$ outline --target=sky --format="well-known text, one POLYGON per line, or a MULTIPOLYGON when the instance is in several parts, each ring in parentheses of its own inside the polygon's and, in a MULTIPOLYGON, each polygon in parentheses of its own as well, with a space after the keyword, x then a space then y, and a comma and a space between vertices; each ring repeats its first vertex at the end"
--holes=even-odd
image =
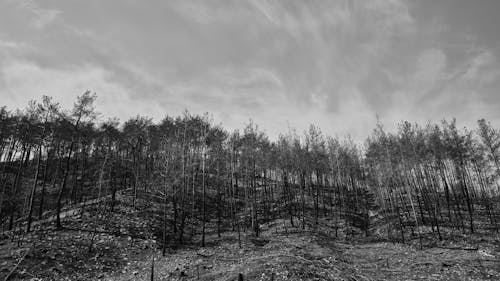
POLYGON ((474 128, 479 118, 485 118, 498 128, 500 119, 500 1, 494 0, 358 0, 273 0, 198 0, 106 0, 39 0, 0 0, 0 104, 12 109, 25 107, 31 99, 40 100, 43 95, 49 95, 66 107, 71 107, 77 96, 88 90, 97 93, 96 107, 102 118, 117 116, 122 122, 135 115, 148 116, 157 122, 167 115, 180 115, 186 110, 193 113, 210 112, 214 121, 229 129, 242 128, 251 119, 272 138, 293 128, 300 133, 314 123, 326 134, 337 136, 351 135, 354 140, 361 140, 370 134, 378 119, 391 131, 402 120, 424 124, 456 117, 459 125, 474 128))

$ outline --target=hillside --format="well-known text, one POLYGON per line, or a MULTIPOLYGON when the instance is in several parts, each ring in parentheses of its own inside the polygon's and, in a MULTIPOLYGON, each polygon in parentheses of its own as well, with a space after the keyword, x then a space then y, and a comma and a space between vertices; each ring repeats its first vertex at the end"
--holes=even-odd
POLYGON ((243 275, 245 280, 495 280, 500 279, 500 247, 491 236, 466 235, 433 245, 427 244, 423 250, 419 249, 418 242, 407 244, 385 242, 382 237, 376 235, 350 237, 338 232, 336 238, 332 219, 322 218, 319 229, 292 227, 288 220, 277 219, 261 225, 260 238, 241 232, 241 248, 239 244, 238 232, 225 229, 218 238, 215 220, 208 223, 205 247, 200 247, 200 233, 195 231, 194 236, 186 235, 186 244, 169 247, 166 255, 162 257, 162 238, 154 236, 158 229, 158 222, 154 215, 157 206, 143 193, 135 210, 132 205, 130 189, 119 193, 114 211, 101 212, 103 206, 109 205, 110 199, 94 200, 65 211, 62 217, 64 229, 56 230, 50 217, 33 225, 35 230, 28 234, 4 232, 0 248, 1 281, 9 275, 10 280, 150 280, 152 270, 155 280, 237 280, 239 274, 243 275))
POLYGON ((31 280, 187 281, 278 280, 500 280, 500 0, 413 0, 179 0, 157 1, 119 0, 70 1, 0 0, 0 281, 31 280))
POLYGON ((214 125, 208 115, 192 115, 186 112, 181 116, 167 117, 155 123, 149 117, 133 117, 121 124, 114 119, 99 123, 94 106, 97 95, 85 92, 68 112, 49 97, 33 103, 23 111, 0 110, 0 241, 1 272, 5 279, 80 280, 104 279, 121 280, 143 280, 151 276, 152 266, 155 279, 232 280, 242 273, 243 279, 306 280, 329 280, 472 279, 497 279, 500 219, 500 132, 484 119, 479 120, 477 130, 458 129, 455 120, 423 126, 406 122, 400 123, 396 132, 386 132, 380 123, 362 146, 349 139, 324 135, 314 124, 302 136, 292 131, 273 141, 251 121, 242 131, 229 132, 220 125, 214 125))

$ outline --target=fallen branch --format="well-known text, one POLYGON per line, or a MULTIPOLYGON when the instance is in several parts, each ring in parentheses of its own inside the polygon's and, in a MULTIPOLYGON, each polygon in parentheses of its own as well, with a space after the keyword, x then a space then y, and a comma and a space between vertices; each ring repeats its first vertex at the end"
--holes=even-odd
POLYGON ((288 255, 278 255, 281 256, 295 258, 302 260, 309 263, 315 263, 311 260, 309 260, 300 256, 288 255))
POLYGON ((241 258, 237 258, 231 259, 233 258, 218 258, 217 260, 223 261, 234 262, 241 262, 242 260, 241 258))
POLYGON ((201 256, 205 258, 209 258, 213 256, 215 254, 205 254, 197 252, 197 255, 201 256))
POLYGON ((438 246, 435 248, 447 249, 452 250, 456 250, 473 251, 477 251, 478 249, 478 247, 473 248, 469 248, 455 247, 442 247, 438 246))
POLYGON ((360 277, 364 280, 367 280, 369 281, 372 280, 367 277, 360 274, 355 275, 359 277, 360 277))
POLYGON ((30 247, 18 262, 15 266, 8 274, 5 278, 4 281, 8 281, 13 275, 15 271, 16 271, 19 266, 24 260, 29 253, 33 247, 30 247))
MULTIPOLYGON (((133 238, 139 239, 143 239, 144 238, 136 235, 131 235, 117 231, 105 231, 97 230, 96 232, 100 234, 105 234, 114 236, 119 237, 127 237, 129 236, 133 238)), ((83 232, 88 233, 92 233, 95 231, 92 229, 78 228, 67 227, 64 229, 68 231, 83 232)))
POLYGON ((413 267, 423 265, 434 265, 437 263, 426 261, 428 262, 421 262, 412 264, 411 267, 413 267))

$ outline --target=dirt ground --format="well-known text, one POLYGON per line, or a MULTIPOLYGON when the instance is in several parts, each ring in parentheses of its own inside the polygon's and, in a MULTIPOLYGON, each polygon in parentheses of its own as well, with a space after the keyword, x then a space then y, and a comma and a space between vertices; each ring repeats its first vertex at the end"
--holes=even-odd
MULTIPOLYGON (((337 241, 332 237, 308 232, 288 230, 286 234, 280 229, 277 235, 275 230, 269 229, 257 241, 247 238, 239 250, 237 238, 234 234, 227 234, 218 239, 215 235, 208 237, 214 242, 204 249, 183 249, 163 257, 157 256, 154 269, 157 280, 237 280, 238 274, 242 273, 246 280, 402 280, 500 280, 500 263, 498 252, 480 248, 478 250, 434 248, 420 250, 408 245, 383 242, 373 243, 349 243, 337 241)), ((106 280, 146 280, 151 274, 152 256, 147 260, 138 263, 132 274, 126 272, 106 276, 106 280)))
MULTIPOLYGON (((162 256, 160 246, 155 240, 154 234, 157 227, 146 209, 136 210, 125 204, 120 204, 115 212, 96 218, 91 208, 65 216, 63 222, 65 229, 56 231, 50 223, 37 225, 37 230, 28 235, 15 236, 6 232, 0 241, 0 280, 4 280, 10 273, 10 280, 151 280, 151 272, 154 272, 154 280, 237 280, 240 273, 246 280, 350 280, 354 281, 375 280, 500 280, 500 249, 494 240, 480 235, 475 239, 458 239, 420 250, 417 243, 402 244, 366 239, 347 240, 342 232, 337 238, 331 229, 305 230, 290 226, 289 221, 277 220, 262 226, 262 235, 258 238, 242 235, 240 249, 236 232, 226 231, 219 237, 214 233, 208 233, 206 248, 199 247, 199 235, 190 238, 185 246, 169 250, 166 256, 162 256)), ((211 223, 208 229, 216 229, 211 223)))

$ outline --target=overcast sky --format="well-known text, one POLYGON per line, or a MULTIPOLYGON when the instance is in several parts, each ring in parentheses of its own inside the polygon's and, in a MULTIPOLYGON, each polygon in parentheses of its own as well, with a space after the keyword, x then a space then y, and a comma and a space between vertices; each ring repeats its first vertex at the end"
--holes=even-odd
POLYGON ((66 106, 71 106, 76 97, 88 89, 98 94, 97 109, 105 116, 117 116, 124 122, 129 116, 147 115, 159 121, 165 114, 178 115, 186 109, 195 113, 212 112, 215 121, 229 128, 240 128, 251 118, 272 137, 294 126, 300 133, 312 122, 331 135, 351 134, 355 139, 365 138, 374 127, 377 115, 389 129, 402 120, 421 122, 456 117, 460 125, 475 126, 477 119, 485 117, 498 127, 500 120, 500 0, 471 0, 415 1, 393 0, 328 1, 206 0, 151 1, 137 0, 52 0, 42 1, 0 0, 0 104, 11 108, 24 107, 30 99, 39 99, 43 95, 50 95, 66 106))

